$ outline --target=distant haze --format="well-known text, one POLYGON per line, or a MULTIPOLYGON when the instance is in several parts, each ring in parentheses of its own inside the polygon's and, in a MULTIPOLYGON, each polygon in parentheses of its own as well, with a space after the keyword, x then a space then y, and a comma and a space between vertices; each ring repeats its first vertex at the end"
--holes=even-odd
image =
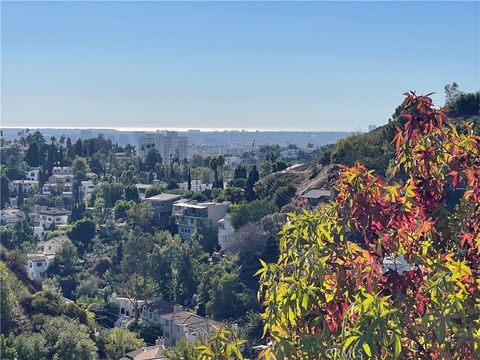
POLYGON ((480 25, 479 2, 111 2, 5 2, 1 3, 1 123, 2 127, 93 127, 139 129, 205 129, 366 130, 369 124, 384 124, 402 100, 403 91, 414 90, 420 93, 435 92, 434 99, 439 106, 444 102, 443 88, 446 83, 457 82, 464 91, 476 91, 479 86, 479 63, 480 25))

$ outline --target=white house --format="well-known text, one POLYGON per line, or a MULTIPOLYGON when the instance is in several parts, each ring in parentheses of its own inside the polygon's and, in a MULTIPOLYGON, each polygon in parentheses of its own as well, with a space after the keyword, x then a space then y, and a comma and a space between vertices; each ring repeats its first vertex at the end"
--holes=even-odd
POLYGON ((178 340, 185 338, 189 341, 193 341, 198 337, 205 337, 214 331, 213 325, 221 326, 221 323, 208 319, 190 312, 181 310, 169 314, 161 315, 162 319, 165 320, 165 324, 162 328, 164 335, 164 344, 167 346, 175 346, 178 340))
POLYGON ((233 225, 231 223, 230 219, 230 215, 227 213, 224 217, 218 221, 218 243, 222 251, 223 250, 227 250, 233 237, 234 231, 233 225))
MULTIPOLYGON (((134 303, 131 299, 124 297, 115 297, 115 301, 118 305, 119 309, 119 316, 122 317, 134 317, 135 315, 135 308, 134 303)), ((142 307, 144 306, 145 302, 144 300, 138 300, 137 310, 138 312, 138 316, 141 317, 142 315, 142 307)))
POLYGON ((183 240, 191 240, 191 236, 195 229, 198 229, 204 227, 218 226, 218 221, 224 217, 230 204, 229 202, 221 202, 217 203, 211 202, 206 202, 198 203, 194 201, 180 201, 173 204, 172 215, 175 217, 178 228, 178 232, 183 240))
POLYGON ((160 328, 164 335, 164 344, 167 346, 175 346, 176 342, 181 339, 193 340, 200 335, 208 334, 213 330, 212 325, 221 325, 217 322, 200 316, 188 311, 184 311, 182 305, 174 305, 174 303, 162 300, 158 300, 143 306, 142 321, 143 323, 160 328))
POLYGON ((27 270, 28 274, 32 279, 37 280, 43 280, 46 275, 45 273, 49 265, 52 261, 55 255, 37 254, 27 254, 27 270))
POLYGON ((39 179, 40 169, 35 167, 36 168, 31 168, 26 174, 26 176, 27 180, 34 181, 39 181, 39 179))
POLYGON ((14 180, 10 182, 9 186, 9 190, 14 193, 18 193, 21 186, 21 188, 23 193, 26 194, 28 190, 29 189, 33 187, 38 187, 39 183, 39 181, 33 180, 14 180))
POLYGON ((144 305, 142 311, 142 323, 150 326, 154 326, 161 327, 162 321, 161 315, 168 314, 173 312, 175 308, 175 304, 173 302, 161 299, 156 299, 144 305))
POLYGON ((72 167, 53 167, 52 174, 53 175, 72 175, 73 177, 73 171, 72 167))
POLYGON ((43 254, 50 255, 55 255, 61 248, 64 244, 70 241, 68 237, 65 235, 61 235, 39 243, 37 247, 42 248, 43 254))
POLYGON ((60 227, 64 226, 68 224, 68 219, 70 212, 66 210, 62 209, 47 209, 45 210, 40 210, 39 213, 40 221, 40 225, 45 229, 60 227))

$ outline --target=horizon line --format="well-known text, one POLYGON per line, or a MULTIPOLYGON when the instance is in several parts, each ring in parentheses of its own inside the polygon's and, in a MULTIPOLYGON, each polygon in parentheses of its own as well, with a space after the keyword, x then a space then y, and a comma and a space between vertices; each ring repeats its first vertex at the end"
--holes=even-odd
POLYGON ((275 128, 277 129, 269 128, 200 128, 178 127, 163 128, 149 127, 102 127, 62 126, 60 127, 54 126, 3 126, 0 125, 0 129, 24 129, 41 130, 45 129, 64 130, 109 130, 123 132, 161 132, 166 131, 189 132, 341 132, 350 133, 359 131, 363 131, 360 129, 351 130, 327 129, 312 129, 300 130, 292 128, 275 128))

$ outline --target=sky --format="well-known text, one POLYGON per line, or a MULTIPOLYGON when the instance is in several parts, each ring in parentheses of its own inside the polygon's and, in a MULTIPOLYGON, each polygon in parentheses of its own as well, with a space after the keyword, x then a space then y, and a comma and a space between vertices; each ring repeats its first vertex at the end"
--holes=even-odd
POLYGON ((444 103, 444 85, 456 81, 462 90, 469 92, 479 90, 480 2, 130 2, 1 2, 1 127, 185 128, 304 130, 365 130, 369 124, 384 124, 402 100, 404 91, 414 90, 420 93, 436 92, 434 99, 439 106, 444 103))

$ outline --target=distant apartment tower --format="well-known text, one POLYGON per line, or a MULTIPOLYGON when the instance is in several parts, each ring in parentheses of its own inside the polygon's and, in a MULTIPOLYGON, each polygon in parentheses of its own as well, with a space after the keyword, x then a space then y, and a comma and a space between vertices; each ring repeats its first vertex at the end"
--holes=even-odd
POLYGON ((148 133, 144 134, 139 137, 139 143, 138 154, 145 157, 152 145, 158 150, 162 158, 164 164, 168 164, 169 160, 171 156, 177 156, 181 160, 189 157, 188 150, 188 138, 186 137, 178 136, 178 133, 174 131, 168 131, 166 135, 159 133, 148 133))
POLYGON ((377 125, 371 124, 368 126, 368 130, 369 132, 375 130, 377 127, 377 125))

